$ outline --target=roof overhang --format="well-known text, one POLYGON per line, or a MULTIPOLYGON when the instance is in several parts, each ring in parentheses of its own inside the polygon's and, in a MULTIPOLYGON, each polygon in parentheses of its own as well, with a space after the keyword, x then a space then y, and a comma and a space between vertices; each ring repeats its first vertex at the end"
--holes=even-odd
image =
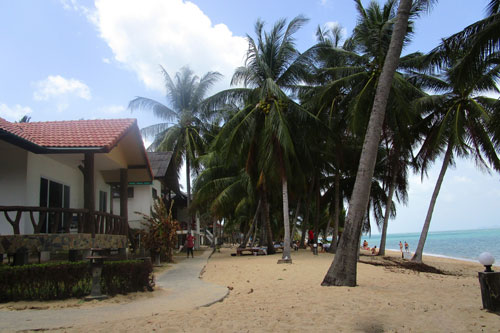
POLYGON ((46 154, 55 159, 67 164, 78 167, 83 159, 81 154, 90 153, 94 153, 96 157, 96 170, 100 171, 107 183, 119 182, 120 178, 120 169, 128 169, 128 177, 130 182, 151 182, 153 179, 153 175, 139 129, 135 121, 132 125, 117 138, 112 146, 104 147, 52 147, 40 146, 13 133, 0 129, 0 139, 26 150, 36 154, 46 154))

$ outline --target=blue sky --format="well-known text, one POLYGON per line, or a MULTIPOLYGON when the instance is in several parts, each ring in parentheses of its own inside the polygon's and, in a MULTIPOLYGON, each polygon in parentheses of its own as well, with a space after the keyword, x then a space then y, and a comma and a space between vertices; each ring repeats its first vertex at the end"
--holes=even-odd
MULTIPOLYGON (((172 75, 182 66, 188 64, 198 75, 215 69, 225 75, 212 92, 227 88, 234 68, 242 63, 247 44, 244 39, 245 34, 253 35, 253 26, 257 18, 262 18, 270 26, 279 18, 291 18, 302 13, 311 20, 296 36, 298 48, 302 51, 313 45, 317 25, 340 24, 349 35, 356 22, 356 11, 352 0, 256 0, 252 1, 230 0, 196 0, 189 2, 178 0, 98 0, 94 1, 74 0, 20 0, 0 2, 0 74, 0 117, 14 122, 27 113, 34 121, 137 117, 140 128, 155 123, 156 119, 147 112, 130 113, 126 108, 129 101, 136 96, 144 96, 165 102, 159 63, 172 75)), ((458 161, 456 168, 448 171, 434 213, 431 230, 449 230, 481 227, 500 227, 500 176, 481 173, 472 162, 458 161)), ((440 0, 431 12, 417 21, 414 40, 404 52, 429 51, 443 38, 458 31, 469 24, 483 17, 487 0, 440 0)), ((440 165, 439 160, 422 183, 419 175, 411 176, 410 202, 407 207, 398 206, 398 217, 390 222, 389 233, 420 231, 440 165)))

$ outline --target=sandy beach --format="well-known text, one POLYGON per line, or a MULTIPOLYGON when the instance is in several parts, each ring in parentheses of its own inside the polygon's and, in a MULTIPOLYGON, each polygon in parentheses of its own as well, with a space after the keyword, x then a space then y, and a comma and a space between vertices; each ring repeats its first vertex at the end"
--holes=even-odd
MULTIPOLYGON (((358 263, 358 286, 354 288, 344 287, 322 287, 320 284, 333 258, 332 254, 322 253, 315 257, 308 249, 292 252, 293 264, 275 264, 280 255, 235 257, 230 255, 235 249, 223 248, 220 253, 215 253, 209 261, 202 276, 204 280, 229 287, 230 293, 223 301, 210 306, 191 310, 159 312, 147 317, 136 317, 130 312, 130 319, 93 325, 77 322, 73 327, 59 331, 94 332, 144 331, 175 332, 270 332, 276 331, 293 332, 315 331, 325 332, 500 332, 500 315, 483 311, 477 274, 482 268, 481 264, 435 257, 426 257, 424 262, 450 273, 446 275, 419 273, 400 268, 379 266, 362 263, 358 263)), ((363 261, 380 260, 374 257, 361 256, 363 261)), ((395 258, 400 253, 391 253, 395 258)))

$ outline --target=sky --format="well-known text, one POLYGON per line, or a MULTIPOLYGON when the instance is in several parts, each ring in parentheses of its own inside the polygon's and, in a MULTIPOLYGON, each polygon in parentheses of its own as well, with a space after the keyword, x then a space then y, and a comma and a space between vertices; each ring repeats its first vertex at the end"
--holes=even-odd
MULTIPOLYGON (((246 35, 254 36, 253 28, 257 18, 265 21, 268 28, 280 18, 290 19, 302 14, 310 20, 296 35, 297 48, 302 52, 315 43, 314 32, 318 26, 341 24, 348 36, 355 25, 357 17, 354 1, 350 0, 195 0, 191 1, 175 0, 28 0, 0 1, 0 117, 14 122, 26 114, 34 121, 123 118, 137 118, 140 128, 159 122, 149 111, 130 112, 127 108, 128 102, 138 95, 166 103, 160 64, 172 77, 183 66, 188 65, 199 75, 215 70, 224 75, 209 94, 228 88, 235 67, 242 65, 247 47, 246 35)), ((448 170, 435 208, 430 230, 434 231, 500 227, 500 176, 479 170, 472 161, 458 160, 455 168, 448 170)), ((430 12, 416 21, 413 41, 403 52, 428 51, 435 47, 441 39, 484 17, 487 0, 440 0, 430 12)), ((441 162, 437 160, 435 165, 423 179, 418 174, 410 177, 409 205, 397 205, 398 214, 396 219, 389 222, 389 233, 417 232, 421 230, 441 162)))

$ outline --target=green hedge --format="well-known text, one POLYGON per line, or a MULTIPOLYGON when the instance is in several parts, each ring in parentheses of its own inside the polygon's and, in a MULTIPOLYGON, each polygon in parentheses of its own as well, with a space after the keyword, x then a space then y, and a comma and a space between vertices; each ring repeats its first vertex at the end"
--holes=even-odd
MULTIPOLYGON (((79 298, 90 294, 91 286, 91 274, 88 260, 78 262, 70 262, 50 263, 20 266, 0 266, 0 302, 23 300, 43 300, 62 299, 74 297, 79 298)), ((151 263, 140 260, 131 260, 127 261, 112 261, 104 263, 101 279, 101 291, 108 295, 124 294, 137 291, 153 290, 154 280, 151 263)))

